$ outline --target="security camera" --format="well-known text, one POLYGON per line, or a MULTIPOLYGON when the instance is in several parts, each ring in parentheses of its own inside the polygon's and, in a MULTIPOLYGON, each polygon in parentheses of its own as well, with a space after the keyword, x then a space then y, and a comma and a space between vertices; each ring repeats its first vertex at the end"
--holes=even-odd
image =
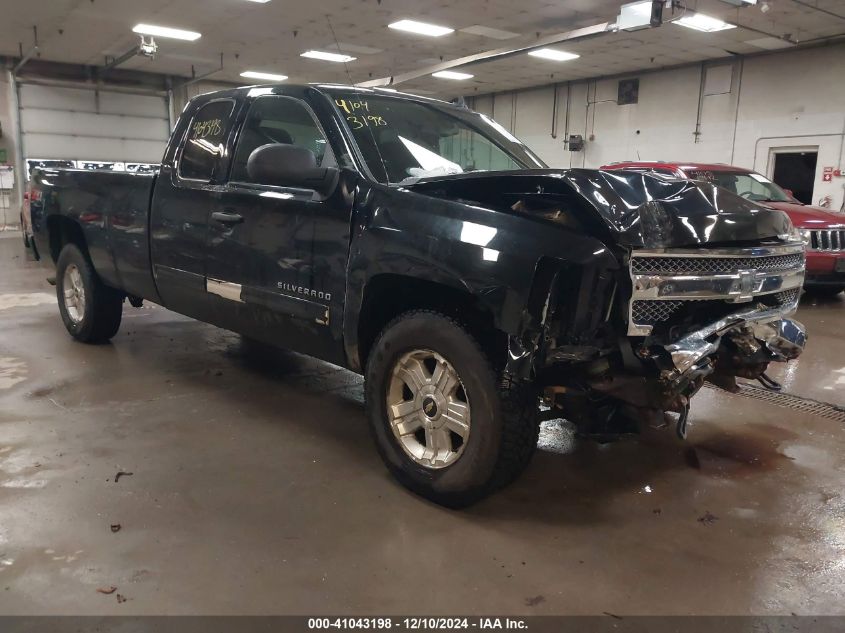
POLYGON ((146 57, 154 58, 157 52, 157 45, 153 37, 150 37, 148 42, 142 34, 141 39, 139 47, 139 54, 146 57))

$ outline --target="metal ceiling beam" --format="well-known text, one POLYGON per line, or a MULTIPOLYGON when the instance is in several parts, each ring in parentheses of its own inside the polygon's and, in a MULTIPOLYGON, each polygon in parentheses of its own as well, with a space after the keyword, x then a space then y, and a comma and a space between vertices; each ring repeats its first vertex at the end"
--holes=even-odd
POLYGON ((34 43, 32 47, 24 54, 21 46, 21 58, 11 71, 13 76, 16 77, 18 73, 31 58, 39 52, 38 39, 37 27, 33 26, 34 43))
POLYGON ((141 54, 141 49, 139 45, 135 45, 135 46, 105 65, 105 66, 98 70, 99 73, 104 73, 138 55, 141 54))
POLYGON ((500 48, 479 53, 444 62, 398 75, 371 80, 356 84, 361 87, 377 87, 392 86, 446 70, 450 70, 471 65, 495 61, 522 54, 538 49, 570 41, 586 39, 603 34, 612 30, 613 24, 608 22, 540 38, 530 45, 517 48, 500 48))
POLYGON ((224 68, 223 57, 223 53, 220 53, 220 66, 217 68, 207 72, 201 75, 196 75, 192 65, 192 78, 183 82, 179 84, 179 87, 186 87, 193 84, 203 80, 217 73, 221 72, 224 68))

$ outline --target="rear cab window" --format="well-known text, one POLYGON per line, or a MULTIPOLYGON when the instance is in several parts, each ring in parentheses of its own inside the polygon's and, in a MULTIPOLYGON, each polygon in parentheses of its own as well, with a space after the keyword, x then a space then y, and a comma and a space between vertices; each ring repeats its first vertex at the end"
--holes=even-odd
POLYGON ((195 114, 188 128, 178 167, 179 178, 187 180, 210 182, 213 178, 225 151, 226 143, 232 126, 235 102, 230 99, 211 101, 200 107, 195 114))

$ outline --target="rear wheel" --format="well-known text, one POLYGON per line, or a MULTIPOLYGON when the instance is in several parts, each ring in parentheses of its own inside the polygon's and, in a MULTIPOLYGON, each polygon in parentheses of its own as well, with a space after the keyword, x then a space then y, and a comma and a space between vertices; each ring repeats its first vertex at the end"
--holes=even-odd
POLYGON ((121 322, 124 295, 118 291, 104 285, 96 274, 90 262, 76 245, 68 244, 62 249, 57 262, 56 289, 61 317, 68 332, 77 340, 88 343, 106 342, 117 333, 121 322))
POLYGON ((367 362, 366 387, 367 413, 378 449, 389 470, 408 488, 433 501, 451 507, 464 507, 512 481, 524 470, 535 450, 539 427, 537 394, 531 386, 498 378, 482 349, 468 331, 452 319, 432 311, 413 311, 400 316, 385 328, 374 345, 367 362))

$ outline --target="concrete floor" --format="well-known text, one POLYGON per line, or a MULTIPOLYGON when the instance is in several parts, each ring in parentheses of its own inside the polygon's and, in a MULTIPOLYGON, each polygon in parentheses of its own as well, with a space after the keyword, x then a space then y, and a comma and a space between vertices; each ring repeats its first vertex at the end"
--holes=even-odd
MULTIPOLYGON (((604 446, 575 442, 565 425, 546 424, 539 453, 521 481, 468 511, 450 512, 411 495, 389 478, 370 442, 362 407, 361 379, 338 368, 285 351, 257 357, 234 335, 152 306, 126 310, 122 330, 109 346, 74 344, 61 326, 53 292, 14 234, 0 238, 0 614, 316 614, 329 613, 502 614, 845 614, 845 430, 842 423, 705 388, 693 403, 691 440, 681 444, 670 432, 604 446), (110 585, 118 588, 111 596, 96 591, 110 585)), ((845 298, 802 306, 799 315, 812 335, 804 358, 778 374, 790 392, 845 405, 845 298)))

